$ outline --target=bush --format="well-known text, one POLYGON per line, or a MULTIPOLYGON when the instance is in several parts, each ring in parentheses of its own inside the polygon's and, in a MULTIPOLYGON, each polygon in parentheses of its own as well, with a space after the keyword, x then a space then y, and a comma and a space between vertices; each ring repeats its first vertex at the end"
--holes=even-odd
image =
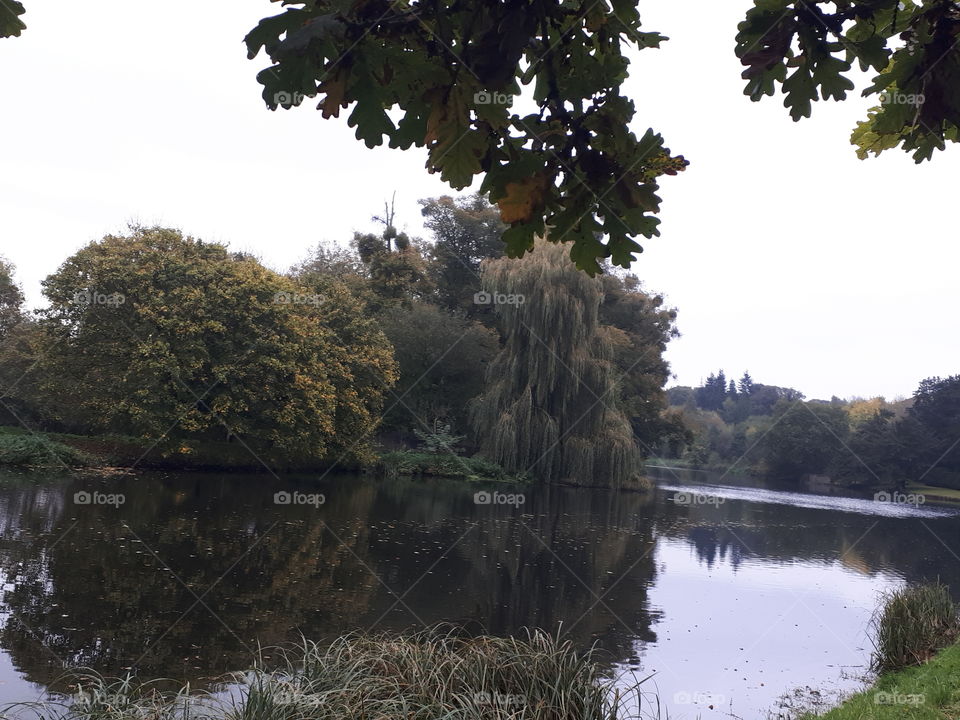
POLYGON ((449 453, 445 454, 410 450, 383 452, 373 469, 383 476, 394 477, 399 475, 414 476, 426 476, 505 481, 525 481, 525 477, 510 475, 498 464, 480 457, 464 457, 449 453))
POLYGON ((946 586, 938 582, 931 584, 899 588, 886 594, 883 605, 872 621, 874 633, 873 642, 875 649, 872 660, 872 669, 878 672, 896 671, 911 665, 923 664, 939 649, 953 642, 956 638, 960 629, 956 608, 946 586))
POLYGON ((91 466, 94 462, 93 458, 86 453, 56 441, 37 435, 0 433, 0 465, 50 467, 61 467, 65 465, 75 467, 91 466))

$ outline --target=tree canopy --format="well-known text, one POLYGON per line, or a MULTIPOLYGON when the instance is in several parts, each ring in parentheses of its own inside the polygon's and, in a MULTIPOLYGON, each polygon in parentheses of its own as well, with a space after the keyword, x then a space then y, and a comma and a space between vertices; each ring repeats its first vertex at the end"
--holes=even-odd
POLYGON ((137 228, 128 236, 109 236, 78 251, 43 283, 49 306, 41 311, 42 344, 39 370, 52 415, 71 428, 97 432, 116 432, 147 437, 238 438, 263 452, 296 452, 310 458, 360 457, 367 448, 366 439, 379 420, 383 393, 395 380, 393 353, 388 341, 344 287, 328 286, 326 296, 315 295, 242 253, 229 253, 224 246, 183 236, 179 231, 159 228, 137 228))
MULTIPOLYGON (((642 455, 629 418, 623 409, 625 372, 618 366, 612 333, 618 329, 626 346, 632 339, 622 330, 602 324, 601 310, 604 288, 599 278, 590 278, 578 272, 561 248, 541 240, 534 254, 518 262, 502 258, 488 261, 483 266, 483 289, 493 298, 505 345, 489 366, 486 391, 475 401, 472 414, 474 428, 487 456, 508 470, 530 473, 544 481, 581 485, 607 485, 611 487, 642 487, 642 455)), ((632 364, 643 361, 642 353, 632 364)))
POLYGON ((480 266, 483 259, 499 257, 505 253, 501 237, 505 229, 498 212, 482 195, 474 195, 456 198, 446 196, 419 201, 425 224, 435 238, 428 251, 431 261, 431 277, 440 304, 448 309, 465 311, 469 316, 481 315, 480 308, 474 301, 474 296, 480 289, 480 266))
MULTIPOLYGON (((269 108, 300 106, 304 97, 316 98, 324 119, 349 111, 348 122, 367 147, 426 148, 428 169, 459 190, 483 175, 480 192, 499 205, 508 255, 516 258, 533 249, 535 237, 547 234, 552 242, 571 242, 571 258, 591 275, 600 271, 603 258, 627 268, 642 247, 635 238, 658 236, 658 178, 682 171, 688 162, 665 147, 662 136, 651 128, 637 135, 630 128, 637 108, 621 91, 629 70, 628 50, 658 48, 667 38, 657 32, 642 30, 636 0, 502 0, 472 4, 458 0, 283 0, 284 12, 263 19, 245 38, 251 60, 265 50, 271 64, 257 75, 269 108), (523 97, 524 114, 512 110, 523 86, 533 86, 523 97)), ((736 36, 736 52, 744 66, 745 92, 754 102, 780 91, 794 121, 810 115, 814 100, 843 100, 854 87, 850 75, 858 70, 877 73, 863 94, 879 100, 852 134, 861 158, 901 145, 918 163, 957 139, 960 125, 960 13, 954 0, 755 0, 736 36)), ((0 37, 21 35, 23 4, 10 0, 0 8, 0 37)))
POLYGON ((24 297, 22 291, 15 281, 13 266, 0 255, 0 339, 4 338, 23 318, 23 309, 24 297))
POLYGON ((876 71, 872 84, 863 91, 863 96, 876 96, 878 103, 853 132, 852 139, 861 158, 901 145, 918 162, 931 158, 934 149, 945 149, 945 141, 957 142, 960 119, 960 50, 956 41, 960 26, 960 10, 953 0, 756 0, 737 34, 737 53, 745 67, 746 93, 755 101, 774 94, 778 85, 794 121, 811 115, 811 102, 823 99, 843 100, 855 86, 850 77, 856 63, 861 71, 876 71))

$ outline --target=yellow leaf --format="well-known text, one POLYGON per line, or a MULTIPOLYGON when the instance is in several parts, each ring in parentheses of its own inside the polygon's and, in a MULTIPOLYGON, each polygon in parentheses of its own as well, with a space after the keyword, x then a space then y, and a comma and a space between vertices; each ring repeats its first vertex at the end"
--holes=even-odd
POLYGON ((542 211, 544 206, 548 181, 545 173, 541 172, 517 182, 509 182, 506 186, 506 195, 498 201, 501 218, 504 223, 527 222, 533 218, 535 211, 542 211))

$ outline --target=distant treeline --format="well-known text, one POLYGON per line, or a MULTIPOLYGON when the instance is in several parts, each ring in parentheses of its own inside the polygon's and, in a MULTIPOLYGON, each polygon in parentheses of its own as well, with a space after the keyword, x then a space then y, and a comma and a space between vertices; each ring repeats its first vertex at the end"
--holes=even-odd
POLYGON ((796 389, 755 383, 747 372, 737 381, 729 380, 721 369, 699 387, 672 387, 667 390, 670 412, 676 414, 689 434, 660 446, 661 454, 696 467, 745 470, 783 479, 798 480, 808 475, 825 475, 842 484, 900 488, 911 482, 960 488, 960 376, 924 379, 911 398, 890 402, 883 398, 843 400, 808 400, 796 389))

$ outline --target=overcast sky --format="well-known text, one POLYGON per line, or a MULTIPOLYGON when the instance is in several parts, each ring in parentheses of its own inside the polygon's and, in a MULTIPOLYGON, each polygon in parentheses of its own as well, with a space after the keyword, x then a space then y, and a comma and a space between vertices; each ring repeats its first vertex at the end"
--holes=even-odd
MULTIPOLYGON (((736 377, 747 369, 757 381, 796 387, 811 397, 909 395, 923 377, 960 373, 957 311, 959 250, 954 235, 960 146, 919 167, 899 150, 869 161, 857 161, 848 134, 870 103, 858 95, 847 102, 815 105, 813 118, 795 125, 777 97, 755 105, 742 95, 741 68, 733 52, 735 30, 749 3, 742 0, 640 0, 645 27, 670 36, 663 48, 637 54, 626 89, 639 108, 634 130, 652 126, 693 163, 684 174, 664 180, 661 237, 648 241, 633 269, 648 288, 663 292, 678 309, 682 336, 668 351, 677 384, 697 384, 717 367, 736 377)), ((266 0, 171 0, 152 4, 133 0, 29 0, 24 36, 0 41, 0 80, 7 100, 0 118, 0 253, 13 262, 32 306, 42 303, 39 282, 75 250, 106 233, 122 231, 128 222, 159 223, 255 253, 274 269, 286 269, 320 239, 347 242, 355 229, 366 229, 392 192, 397 191, 398 224, 421 234, 418 199, 452 191, 424 170, 424 152, 365 148, 342 119, 324 121, 309 103, 289 112, 266 111, 255 76, 267 60, 247 61, 242 39, 257 20, 280 9, 266 0)))

